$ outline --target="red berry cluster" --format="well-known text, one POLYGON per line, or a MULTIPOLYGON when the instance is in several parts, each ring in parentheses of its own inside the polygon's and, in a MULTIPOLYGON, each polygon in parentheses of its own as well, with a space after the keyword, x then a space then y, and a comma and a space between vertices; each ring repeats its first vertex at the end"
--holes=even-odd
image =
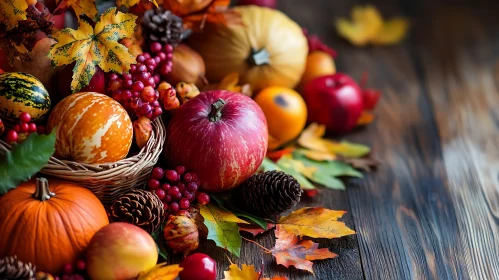
POLYGON ((163 110, 159 101, 159 94, 156 88, 159 84, 162 76, 167 75, 172 69, 173 48, 170 44, 162 45, 157 42, 150 44, 150 52, 145 52, 136 57, 137 64, 132 64, 128 73, 123 73, 119 75, 112 73, 108 75, 108 86, 107 91, 110 96, 122 104, 125 109, 130 113, 138 117, 145 116, 152 120, 161 115, 163 110))
POLYGON ((28 137, 30 133, 36 132, 39 134, 44 134, 46 129, 42 126, 38 126, 33 122, 31 122, 31 117, 29 113, 23 112, 19 115, 20 123, 16 124, 13 129, 7 130, 4 139, 7 142, 11 144, 14 143, 20 143, 28 137))
POLYGON ((58 280, 82 280, 86 279, 85 274, 86 276, 86 264, 84 260, 78 260, 76 263, 76 267, 71 264, 66 264, 64 267, 64 274, 60 277, 56 277, 53 279, 58 280))
POLYGON ((163 169, 160 167, 156 167, 152 170, 151 177, 148 182, 148 187, 149 191, 154 192, 163 202, 164 208, 168 214, 176 214, 181 210, 187 210, 193 203, 197 202, 203 205, 209 204, 210 197, 205 193, 197 191, 200 184, 198 176, 193 172, 187 172, 184 166, 178 166, 173 170, 163 169))

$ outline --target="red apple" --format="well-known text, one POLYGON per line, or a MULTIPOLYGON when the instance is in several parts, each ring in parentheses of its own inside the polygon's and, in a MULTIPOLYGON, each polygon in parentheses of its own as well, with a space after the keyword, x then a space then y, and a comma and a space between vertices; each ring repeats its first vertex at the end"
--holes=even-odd
POLYGON ((341 73, 319 77, 312 80, 307 83, 302 94, 306 102, 308 111, 308 122, 315 122, 326 125, 327 130, 333 132, 345 132, 350 130, 355 126, 358 119, 361 115, 363 108, 363 101, 362 90, 354 80, 348 75, 341 73))
POLYGON ((180 264, 183 269, 179 275, 180 280, 215 280, 217 275, 216 266, 216 262, 212 258, 207 255, 200 253, 195 253, 185 258, 180 264))
POLYGON ((255 5, 264 7, 268 7, 274 9, 278 8, 277 7, 277 0, 240 0, 238 3, 238 5, 255 5))
POLYGON ((152 237, 144 230, 132 224, 118 222, 109 224, 101 229, 93 236, 88 245, 86 258, 87 272, 91 279, 135 279, 140 272, 147 271, 156 265, 158 258, 158 253, 156 245, 152 237))
POLYGON ((167 162, 172 166, 183 166, 197 174, 201 182, 201 188, 206 191, 224 191, 239 185, 255 173, 265 157, 268 143, 268 137, 267 122, 261 109, 252 99, 242 94, 217 90, 203 93, 192 99, 178 109, 170 121, 167 130, 167 137, 165 145, 165 154, 167 162))

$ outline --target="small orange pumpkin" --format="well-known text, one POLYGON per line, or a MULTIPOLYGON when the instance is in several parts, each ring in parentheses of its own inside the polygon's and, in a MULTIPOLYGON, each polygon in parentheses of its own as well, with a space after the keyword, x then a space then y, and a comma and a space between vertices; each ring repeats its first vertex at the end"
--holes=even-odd
POLYGON ((56 129, 56 134, 55 155, 60 158, 73 160, 77 162, 93 164, 115 162, 126 157, 132 144, 133 136, 133 128, 131 120, 125 109, 115 100, 105 95, 93 92, 81 92, 69 96, 65 98, 55 106, 50 115, 47 126, 48 130, 56 129))
POLYGON ((57 274, 62 271, 65 264, 75 262, 82 254, 95 232, 109 223, 104 207, 93 193, 77 184, 69 182, 56 180, 49 180, 42 178, 23 183, 0 198, 0 257, 16 255, 20 261, 34 263, 38 270, 53 274, 57 274))
POLYGON ((259 93, 258 94, 255 99, 256 103, 260 106, 266 117, 269 131, 269 141, 268 150, 273 150, 297 137, 301 132, 306 124, 307 116, 307 108, 305 102, 299 93, 289 88, 275 86, 266 88, 259 93))

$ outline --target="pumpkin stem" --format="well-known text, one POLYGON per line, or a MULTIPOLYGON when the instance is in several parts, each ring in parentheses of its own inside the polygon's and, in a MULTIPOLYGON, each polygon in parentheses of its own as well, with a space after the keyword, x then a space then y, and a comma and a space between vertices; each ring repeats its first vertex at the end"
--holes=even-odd
POLYGON ((48 180, 45 178, 37 178, 36 181, 36 189, 34 194, 33 195, 34 198, 43 201, 49 200, 51 197, 55 196, 55 193, 51 192, 49 187, 48 180))
POLYGON ((209 114, 209 119, 211 122, 215 122, 219 120, 220 120, 221 116, 222 116, 221 112, 222 108, 226 105, 226 101, 221 98, 219 98, 215 103, 211 104, 211 110, 209 114))
POLYGON ((265 48, 259 49, 261 50, 252 49, 250 54, 247 60, 248 63, 253 66, 258 66, 265 65, 270 63, 269 56, 270 56, 268 52, 265 48))

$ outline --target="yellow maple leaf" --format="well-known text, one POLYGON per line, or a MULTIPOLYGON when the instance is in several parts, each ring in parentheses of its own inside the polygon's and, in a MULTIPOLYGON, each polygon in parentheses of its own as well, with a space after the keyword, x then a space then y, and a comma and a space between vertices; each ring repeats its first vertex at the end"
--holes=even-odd
POLYGON ((26 20, 27 16, 26 11, 28 7, 26 0, 1 0, 0 3, 0 31, 3 24, 4 28, 5 26, 5 31, 8 31, 16 27, 17 27, 19 21, 26 20))
POLYGON ((344 222, 336 221, 346 213, 346 211, 337 211, 319 207, 312 208, 306 207, 293 212, 287 216, 281 217, 277 223, 281 226, 281 230, 291 233, 298 236, 306 236, 314 238, 336 238, 348 235, 355 234, 355 232, 346 226, 344 222))
POLYGON ((98 14, 98 11, 95 2, 95 0, 57 0, 58 8, 56 9, 63 9, 61 8, 71 7, 74 11, 79 21, 81 15, 85 15, 92 19, 96 19, 98 14), (61 4, 59 3, 64 2, 61 4))
POLYGON ((401 41, 405 36, 407 32, 409 27, 409 23, 406 19, 401 17, 398 17, 384 22, 383 26, 381 29, 372 40, 372 43, 378 45, 388 45, 395 44, 401 41))
POLYGON ((302 162, 298 160, 293 159, 292 155, 290 154, 285 154, 287 155, 283 155, 280 159, 279 162, 281 166, 288 169, 292 169, 298 172, 307 177, 313 177, 313 174, 317 171, 317 167, 312 167, 304 166, 306 165, 302 162))
POLYGON ((97 65, 105 72, 113 71, 119 73, 129 70, 131 64, 135 63, 135 57, 129 53, 128 49, 117 41, 121 39, 132 36, 134 31, 136 16, 131 14, 116 12, 116 6, 107 10, 93 28, 86 20, 80 20, 78 30, 67 28, 56 32, 52 37, 58 42, 51 47, 48 57, 51 59, 54 66, 61 66, 76 62, 75 68, 73 70, 73 79, 71 86, 74 93, 87 85, 94 74, 96 70, 97 65))
POLYGON ((330 153, 311 150, 305 150, 305 148, 302 152, 303 155, 312 160, 317 161, 329 161, 336 160, 337 158, 335 154, 330 153))
POLYGON ((177 264, 173 265, 168 265, 165 263, 160 263, 162 264, 158 264, 154 267, 148 271, 140 273, 137 279, 138 280, 175 280, 179 274, 179 273, 184 269, 177 264))
POLYGON ((336 21, 336 27, 338 34, 357 46, 364 46, 370 43, 380 45, 395 44, 402 40, 407 32, 408 28, 408 22, 404 17, 399 17, 386 21, 384 21, 378 9, 370 4, 365 6, 356 6, 352 9, 351 20, 341 18, 336 21))
POLYGON ((339 142, 334 141, 322 138, 325 134, 326 130, 326 126, 315 123, 312 123, 304 130, 296 142, 303 147, 318 153, 323 153, 325 158, 330 157, 334 157, 338 154, 347 157, 361 157, 367 155, 370 151, 369 147, 363 145, 350 143, 345 141, 339 142))
MULTIPOLYGON (((128 8, 129 8, 138 4, 142 1, 140 0, 117 0, 116 3, 117 6, 124 6, 128 8)), ((157 7, 158 7, 158 4, 156 0, 147 0, 152 3, 157 7)))
POLYGON ((235 264, 231 264, 228 271, 224 271, 224 276, 223 280, 257 280, 260 278, 260 274, 256 272, 254 266, 252 265, 249 266, 245 264, 242 265, 242 269, 241 269, 235 264))

